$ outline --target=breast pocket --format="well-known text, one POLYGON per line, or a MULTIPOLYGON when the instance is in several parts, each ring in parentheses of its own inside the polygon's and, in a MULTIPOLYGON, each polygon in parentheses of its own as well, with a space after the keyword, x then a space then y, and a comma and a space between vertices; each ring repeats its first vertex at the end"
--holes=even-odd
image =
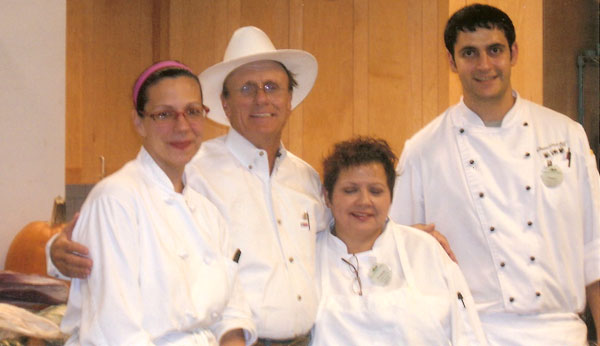
POLYGON ((279 207, 284 218, 280 220, 286 233, 290 240, 290 244, 296 247, 296 255, 302 259, 302 263, 310 263, 314 264, 314 260, 316 248, 316 233, 326 227, 323 218, 323 206, 320 201, 305 195, 297 195, 293 194, 280 199, 279 207))

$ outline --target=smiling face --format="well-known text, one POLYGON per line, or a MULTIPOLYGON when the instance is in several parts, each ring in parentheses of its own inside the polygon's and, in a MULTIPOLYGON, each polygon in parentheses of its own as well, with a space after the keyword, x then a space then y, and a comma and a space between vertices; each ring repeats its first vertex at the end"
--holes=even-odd
POLYGON ((511 68, 516 64, 518 53, 516 42, 510 49, 504 32, 496 28, 490 29, 478 28, 474 31, 459 31, 454 48, 454 58, 449 51, 448 56, 452 71, 457 73, 462 85, 465 104, 474 110, 478 105, 485 104, 512 105, 511 68))
POLYGON ((337 236, 344 241, 350 250, 350 243, 364 245, 358 248, 363 251, 370 249, 377 238, 383 232, 391 202, 391 192, 383 165, 377 161, 356 166, 352 166, 341 170, 331 194, 325 193, 326 201, 335 219, 335 231, 337 236))
POLYGON ((144 147, 156 162, 172 181, 181 179, 185 165, 189 162, 198 150, 202 141, 203 117, 196 117, 192 119, 182 114, 191 110, 202 109, 202 97, 198 82, 188 76, 180 76, 174 78, 166 77, 151 86, 146 91, 148 100, 144 108, 144 116, 140 117, 134 110, 132 114, 136 129, 142 138, 144 147), (161 122, 153 119, 151 115, 166 111, 180 112, 173 121, 161 122))
POLYGON ((279 63, 272 61, 259 61, 246 64, 234 70, 224 81, 229 95, 221 97, 223 108, 233 128, 258 148, 267 149, 264 145, 279 145, 282 132, 291 112, 291 104, 292 94, 288 87, 289 82, 287 74, 279 63), (269 91, 269 86, 278 86, 278 91, 269 91), (246 92, 250 89, 256 92, 246 92))

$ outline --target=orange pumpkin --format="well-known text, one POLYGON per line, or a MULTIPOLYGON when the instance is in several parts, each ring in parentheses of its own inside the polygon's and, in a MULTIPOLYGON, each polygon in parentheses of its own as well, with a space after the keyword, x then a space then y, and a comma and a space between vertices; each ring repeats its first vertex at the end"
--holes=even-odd
POLYGON ((55 198, 54 203, 51 220, 50 222, 40 221, 31 222, 20 231, 12 241, 7 254, 4 269, 29 274, 33 274, 46 275, 45 244, 55 234, 61 231, 65 225, 66 211, 66 207, 65 200, 60 196, 55 198))

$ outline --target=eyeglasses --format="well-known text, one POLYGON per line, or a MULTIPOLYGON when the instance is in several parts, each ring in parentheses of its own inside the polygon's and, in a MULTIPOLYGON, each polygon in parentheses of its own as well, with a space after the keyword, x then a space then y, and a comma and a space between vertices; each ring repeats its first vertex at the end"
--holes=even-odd
POLYGON ((160 125, 173 125, 176 121, 179 115, 181 115, 189 122, 195 122, 204 119, 209 111, 209 108, 204 105, 199 106, 188 106, 185 110, 181 111, 177 111, 172 109, 159 111, 147 114, 145 114, 151 118, 160 125))
POLYGON ((342 261, 350 266, 350 269, 355 277, 353 284, 353 291, 360 296, 364 295, 363 294, 362 288, 362 284, 359 273, 359 263, 358 259, 355 254, 351 256, 350 260, 354 259, 356 262, 356 266, 349 261, 344 258, 341 258, 342 261))
POLYGON ((258 95, 258 90, 262 90, 267 97, 276 97, 281 95, 284 90, 277 83, 273 82, 267 82, 260 86, 252 82, 248 82, 238 89, 238 92, 244 97, 250 98, 254 98, 258 95))

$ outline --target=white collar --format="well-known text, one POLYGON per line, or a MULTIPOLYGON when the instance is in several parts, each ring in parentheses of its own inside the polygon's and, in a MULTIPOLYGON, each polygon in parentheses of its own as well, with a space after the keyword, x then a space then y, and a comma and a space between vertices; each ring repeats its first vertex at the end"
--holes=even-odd
MULTIPOLYGON (((332 234, 335 224, 332 219, 326 236, 327 245, 333 252, 337 256, 346 258, 349 254, 346 244, 342 240, 336 236, 332 234)), ((384 227, 383 231, 375 241, 372 249, 354 255, 362 255, 371 256, 375 257, 375 254, 380 252, 390 244, 395 244, 393 240, 388 239, 392 232, 387 230, 390 223, 388 218, 384 227)))
MULTIPOLYGON (((460 101, 456 108, 457 112, 454 112, 452 116, 452 121, 456 127, 465 128, 487 128, 479 116, 464 103, 464 96, 461 96, 460 101)), ((523 121, 522 112, 518 111, 521 109, 522 99, 517 91, 513 90, 512 94, 515 99, 515 102, 509 111, 505 115, 502 120, 501 126, 497 127, 488 127, 491 131, 516 126, 521 126, 523 121)))
MULTIPOLYGON (((167 175, 156 162, 146 149, 142 146, 136 159, 142 167, 142 174, 151 181, 152 187, 160 189, 169 194, 175 193, 176 194, 174 186, 172 182, 167 175)), ((188 165, 187 164, 182 177, 182 179, 184 186, 184 192, 185 192, 187 185, 186 173, 188 165)))
MULTIPOLYGON (((266 155, 266 151, 258 148, 235 130, 230 128, 225 138, 225 144, 229 151, 241 162, 243 166, 247 167, 255 164, 256 160, 266 155)), ((278 158, 283 160, 287 155, 287 151, 281 142, 278 152, 279 152, 278 158)))

